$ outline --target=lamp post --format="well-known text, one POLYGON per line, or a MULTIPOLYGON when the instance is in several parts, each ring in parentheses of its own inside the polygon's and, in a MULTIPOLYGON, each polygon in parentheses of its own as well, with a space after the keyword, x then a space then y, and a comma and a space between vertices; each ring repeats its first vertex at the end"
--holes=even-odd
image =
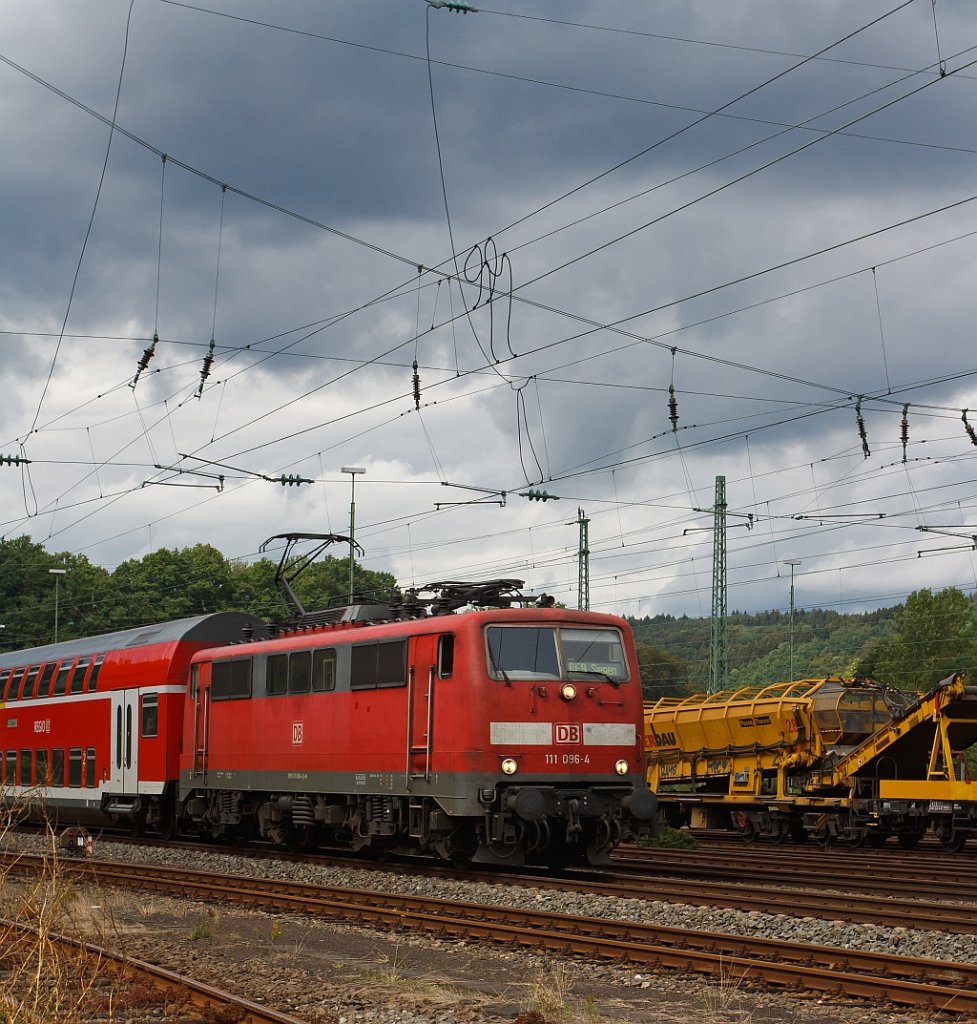
POLYGON ((795 567, 802 564, 802 560, 796 559, 788 559, 783 563, 790 566, 791 572, 790 599, 789 630, 790 682, 794 680, 794 573, 795 567))
POLYGON ((351 480, 350 520, 349 537, 349 588, 348 595, 349 603, 352 604, 354 595, 354 553, 355 541, 354 537, 355 531, 355 476, 366 472, 364 467, 342 466, 341 472, 350 474, 351 480))
POLYGON ((66 574, 67 570, 62 568, 49 568, 49 574, 55 575, 55 607, 54 630, 54 642, 57 643, 59 635, 59 589, 60 577, 66 574))

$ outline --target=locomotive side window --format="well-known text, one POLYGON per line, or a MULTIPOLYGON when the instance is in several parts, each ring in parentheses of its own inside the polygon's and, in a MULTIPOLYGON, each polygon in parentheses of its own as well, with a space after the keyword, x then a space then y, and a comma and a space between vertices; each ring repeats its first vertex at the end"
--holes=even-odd
POLYGON ((56 748, 52 750, 51 773, 51 783, 52 787, 63 787, 64 783, 64 748, 56 748))
POLYGON ((54 683, 54 692, 55 696, 59 696, 64 695, 67 691, 68 678, 71 670, 71 665, 69 661, 64 662, 59 670, 54 683))
POLYGON ((312 674, 312 691, 317 692, 333 691, 336 686, 336 649, 318 649, 313 653, 312 674))
POLYGON ((84 679, 91 662, 91 658, 80 658, 71 673, 69 687, 70 694, 82 693, 83 689, 84 679))
POLYGON ((95 748, 91 747, 87 749, 85 761, 85 786, 89 788, 94 788, 96 784, 96 753, 95 748))
POLYGON ((152 693, 141 696, 141 734, 143 738, 153 738, 158 736, 158 724, 159 720, 158 709, 158 694, 152 693))
POLYGON ((266 664, 266 679, 265 692, 269 695, 280 695, 287 692, 288 665, 288 657, 285 653, 268 656, 266 664))
POLYGON ((22 749, 20 753, 20 784, 24 786, 31 786, 33 781, 32 769, 33 753, 31 749, 22 749))
POLYGON ((35 762, 36 772, 36 781, 38 786, 45 786, 49 784, 48 761, 48 750, 45 748, 41 748, 36 751, 36 758, 35 762))
POLYGON ((227 661, 216 661, 212 663, 211 674, 211 695, 214 700, 243 699, 251 697, 252 673, 252 658, 246 658, 227 661))
POLYGON ((68 786, 74 788, 80 788, 82 783, 82 748, 69 748, 68 786))
POLYGON ((16 785, 17 754, 15 750, 6 750, 4 779, 5 785, 16 785))
POLYGON ((309 693, 311 686, 312 660, 312 651, 293 652, 289 657, 288 674, 288 693, 309 693))
POLYGON ((620 634, 614 629, 562 628, 559 633, 567 675, 571 677, 598 677, 613 682, 624 682, 629 675, 620 634))
POLYGON ((56 663, 50 663, 45 665, 41 673, 37 688, 37 696, 41 698, 49 696, 50 692, 50 681, 54 673, 56 663))
POLYGON ((453 672, 454 650, 454 641, 455 639, 453 634, 444 634, 438 637, 438 674, 440 678, 450 678, 453 672))
POLYGON ((96 658, 94 664, 88 684, 88 692, 94 692, 97 688, 97 682, 104 659, 105 655, 100 653, 96 658))
POLYGON ((351 651, 351 688, 355 690, 406 685, 406 658, 407 644, 406 640, 391 641, 353 645, 351 651))
POLYGON ((488 627, 487 632, 490 668, 493 677, 508 682, 512 680, 559 679, 560 675, 556 644, 556 630, 548 627, 488 627))

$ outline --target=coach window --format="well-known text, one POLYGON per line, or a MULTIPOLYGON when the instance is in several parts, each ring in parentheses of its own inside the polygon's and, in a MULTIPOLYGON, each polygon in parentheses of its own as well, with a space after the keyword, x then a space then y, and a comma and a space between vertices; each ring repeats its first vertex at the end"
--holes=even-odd
POLYGON ((94 663, 88 684, 88 692, 94 692, 97 688, 97 682, 105 656, 104 654, 99 654, 95 659, 94 663))
POLYGON ((56 664, 52 662, 44 666, 40 676, 37 688, 37 696, 41 698, 50 696, 50 681, 55 672, 56 664))
POLYGON ((85 675, 91 663, 91 658, 80 658, 75 665, 71 673, 68 688, 71 694, 81 693, 83 690, 85 675))
POLYGON ((12 701, 17 699, 19 690, 19 685, 26 668, 13 668, 8 690, 4 698, 8 701, 12 701))
POLYGON ((36 781, 38 786, 46 786, 49 784, 48 763, 48 750, 45 748, 39 748, 36 752, 36 758, 35 762, 36 772, 36 781))
POLYGON ((0 700, 6 700, 6 688, 13 671, 12 669, 8 669, 0 672, 0 700))
POLYGON ((32 765, 33 757, 33 753, 31 749, 22 749, 20 752, 20 784, 23 786, 31 786, 33 782, 32 765))
POLYGON ((40 671, 40 665, 30 669, 24 679, 21 690, 21 700, 31 699, 34 695, 34 689, 38 675, 40 671))
POLYGON ((56 748, 52 750, 51 773, 51 783, 52 787, 64 787, 64 748, 56 748))
POLYGON ((71 661, 65 661, 59 669, 54 684, 54 696, 62 696, 67 692, 68 680, 71 669, 71 661))
POLYGON ((438 637, 438 674, 440 678, 449 678, 452 674, 453 670, 454 650, 454 642, 455 638, 453 634, 444 634, 438 637))
POLYGON ((80 788, 82 783, 82 752, 81 748, 70 748, 69 753, 68 776, 68 785, 72 788, 80 788))
POLYGON ((288 657, 285 653, 268 656, 266 664, 266 695, 280 695, 287 693, 288 665, 288 657))
POLYGON ((311 676, 312 656, 311 651, 301 651, 292 653, 289 657, 288 678, 288 687, 289 693, 309 693, 311 686, 311 676))
POLYGON ((158 736, 158 693, 143 694, 141 701, 141 734, 143 738, 153 738, 158 736))
POLYGON ((316 650, 313 655, 312 674, 312 691, 317 692, 334 691, 336 684, 336 652, 334 648, 316 650))
POLYGON ((85 765, 85 786, 88 788, 95 788, 96 782, 96 751, 94 747, 89 747, 86 752, 85 765))
POLYGON ((4 780, 6 785, 16 785, 17 754, 15 750, 6 750, 4 780))

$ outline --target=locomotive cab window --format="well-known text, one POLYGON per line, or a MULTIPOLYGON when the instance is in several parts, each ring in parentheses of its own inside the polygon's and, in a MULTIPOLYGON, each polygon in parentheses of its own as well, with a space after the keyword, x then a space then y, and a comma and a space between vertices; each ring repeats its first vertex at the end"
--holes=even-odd
POLYGON ((620 633, 613 629, 573 628, 561 628, 559 634, 567 675, 571 678, 593 678, 604 679, 616 683, 627 680, 629 675, 620 633))
POLYGON ((490 671, 494 677, 509 682, 514 680, 559 679, 560 674, 556 643, 556 630, 549 627, 489 627, 487 633, 490 671))
POLYGON ((490 626, 486 631, 490 675, 503 681, 571 678, 603 680, 616 684, 628 680, 629 674, 620 633, 613 629, 504 626, 490 626))
POLYGON ((158 704, 158 694, 154 693, 142 695, 141 702, 141 737, 146 738, 154 738, 158 736, 159 713, 158 704))

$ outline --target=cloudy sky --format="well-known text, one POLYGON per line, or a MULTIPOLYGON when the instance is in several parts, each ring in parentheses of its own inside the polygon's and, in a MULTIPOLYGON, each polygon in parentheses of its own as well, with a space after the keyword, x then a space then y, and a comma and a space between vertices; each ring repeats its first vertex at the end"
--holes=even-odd
POLYGON ((792 559, 798 605, 854 610, 896 603, 918 587, 977 587, 977 272, 977 22, 970 1, 632 0, 500 0, 465 15, 424 0, 7 0, 0 29, 0 339, 0 453, 31 461, 0 466, 1 530, 111 567, 157 548, 211 543, 232 559, 255 558, 264 540, 279 532, 348 532, 352 466, 356 466, 356 534, 369 568, 392 572, 403 585, 512 576, 576 605, 578 517, 589 518, 591 607, 628 614, 710 614, 716 478, 726 479, 729 609, 787 608, 792 559), (530 489, 560 498, 532 502, 530 489), (282 474, 311 482, 283 487, 282 474))

